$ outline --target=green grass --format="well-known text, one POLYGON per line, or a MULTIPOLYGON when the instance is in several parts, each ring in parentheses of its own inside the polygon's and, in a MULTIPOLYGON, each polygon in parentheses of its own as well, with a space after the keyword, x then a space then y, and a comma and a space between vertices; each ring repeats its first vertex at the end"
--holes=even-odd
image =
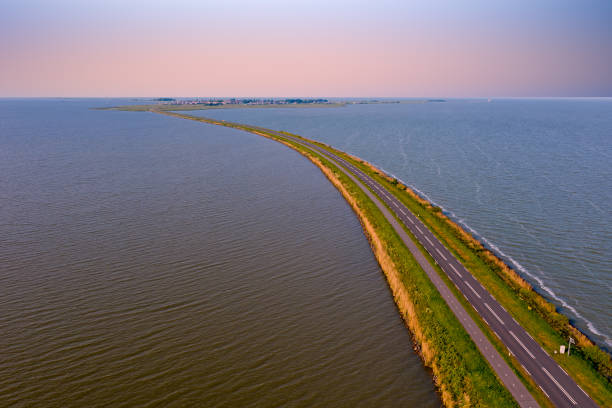
MULTIPOLYGON (((491 261, 491 253, 472 240, 466 240, 451 223, 441 216, 440 209, 414 197, 406 192, 405 186, 380 172, 372 169, 368 164, 323 144, 319 145, 341 156, 360 168, 378 181, 406 205, 414 213, 419 214, 420 218, 482 284, 534 338, 575 380, 600 406, 612 406, 612 384, 610 380, 610 356, 595 345, 587 344, 573 347, 574 352, 570 356, 553 353, 562 344, 567 344, 567 337, 570 333, 575 337, 577 330, 569 325, 567 318, 557 313, 551 305, 538 295, 535 291, 515 283, 505 273, 498 263, 491 261)), ((507 359, 531 392, 534 388, 534 384, 522 371, 518 362, 507 359)), ((478 321, 505 357, 505 349, 482 320, 478 317, 478 321)), ((473 311, 468 306, 467 310, 474 315, 473 311)), ((540 392, 536 388, 535 397, 540 392)), ((441 275, 447 275, 440 270, 441 275)), ((455 290, 454 285, 448 285, 455 290)), ((460 300, 465 301, 461 295, 460 300)))
MULTIPOLYGON (((437 375, 436 381, 443 392, 441 396, 459 406, 479 406, 514 407, 518 406, 509 392, 501 383, 476 346, 434 286, 395 231, 377 207, 357 185, 326 158, 287 139, 282 139, 272 134, 266 134, 271 138, 284 141, 298 150, 318 158, 341 182, 371 223, 377 235, 384 244, 387 252, 396 268, 414 306, 414 316, 402 316, 406 319, 413 318, 422 329, 422 333, 425 341, 433 351, 430 365, 435 368, 437 375)), ((248 126, 201 119, 179 114, 171 114, 174 116, 251 131, 248 126)))
MULTIPOLYGON (((404 286, 407 290, 415 307, 416 319, 423 330, 424 337, 434 350, 434 363, 438 366, 440 375, 438 379, 444 389, 448 391, 453 401, 459 405, 463 404, 467 394, 471 406, 513 407, 517 405, 510 394, 500 382, 471 339, 432 283, 381 212, 360 188, 333 164, 311 150, 309 153, 319 158, 335 175, 356 200, 360 209, 364 212, 385 245, 388 253, 399 272, 404 286)), ((306 150, 294 144, 300 150, 306 150)))
MULTIPOLYGON (((321 143, 302 138, 334 152, 359 167, 382 184, 414 212, 420 215, 421 219, 433 232, 536 340, 540 343, 597 403, 603 406, 612 406, 612 387, 606 371, 610 366, 609 355, 595 346, 584 342, 570 357, 552 353, 560 344, 564 344, 568 333, 575 334, 575 329, 568 325, 567 319, 555 312, 537 293, 514 282, 498 264, 499 260, 491 261, 491 254, 472 238, 468 239, 458 231, 457 227, 441 216, 440 210, 407 192, 405 186, 371 167, 366 163, 321 143)), ((460 404, 463 397, 468 396, 473 406, 517 406, 508 391, 503 387, 476 347, 428 278, 375 205, 354 183, 325 158, 286 139, 282 139, 272 134, 267 134, 274 139, 280 139, 291 144, 297 149, 319 158, 336 176, 356 200, 385 244, 388 253, 401 275, 402 282, 409 293, 415 308, 415 317, 423 329, 425 339, 435 350, 434 364, 438 367, 440 374, 437 380, 441 388, 449 393, 451 399, 460 404)), ((438 272, 502 355, 542 406, 550 406, 550 402, 545 398, 530 378, 525 374, 517 361, 506 353, 506 349, 477 314, 470 308, 443 271, 437 268, 438 272)), ((173 113, 160 112, 183 118, 250 131, 255 131, 250 126, 173 113)))

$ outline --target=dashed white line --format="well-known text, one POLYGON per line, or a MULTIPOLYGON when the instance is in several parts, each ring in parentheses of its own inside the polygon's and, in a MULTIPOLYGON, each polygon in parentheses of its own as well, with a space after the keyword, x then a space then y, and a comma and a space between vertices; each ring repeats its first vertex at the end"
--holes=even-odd
POLYGON ((428 237, 424 236, 426 237, 424 237, 431 246, 434 246, 434 244, 430 241, 428 237))
POLYGON ((447 261, 447 259, 441 251, 437 248, 436 249, 436 250, 442 258, 446 261, 447 261))
POLYGON ((528 354, 531 358, 535 360, 535 357, 529 350, 521 341, 512 331, 509 331, 509 332, 515 340, 528 354))
POLYGON ((460 277, 462 277, 462 276, 452 264, 449 264, 450 266, 456 274, 460 277))
POLYGON ((502 325, 505 325, 501 318, 497 315, 489 305, 485 302, 484 304, 485 306, 494 316, 502 325))
POLYGON ((558 382, 546 369, 547 368, 542 367, 542 369, 547 375, 557 386, 571 402, 575 405, 577 404, 576 402, 569 394, 558 382))
POLYGON ((482 298, 481 297, 475 290, 468 282, 464 280, 464 282, 472 291, 478 298, 482 298))

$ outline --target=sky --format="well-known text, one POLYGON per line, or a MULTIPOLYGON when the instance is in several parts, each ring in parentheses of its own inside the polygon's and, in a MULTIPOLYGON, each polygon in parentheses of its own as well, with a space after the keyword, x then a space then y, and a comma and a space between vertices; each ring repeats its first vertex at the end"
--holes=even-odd
POLYGON ((531 97, 612 96, 612 0, 427 0, 421 1, 251 0, 0 0, 0 97, 66 97, 163 96, 208 97, 232 96, 371 97, 531 97))

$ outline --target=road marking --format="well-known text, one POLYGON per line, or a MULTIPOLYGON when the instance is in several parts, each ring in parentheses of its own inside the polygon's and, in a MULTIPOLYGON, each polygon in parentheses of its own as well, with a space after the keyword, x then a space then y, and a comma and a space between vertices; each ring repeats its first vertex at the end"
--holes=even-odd
POLYGON ((500 318, 486 302, 484 304, 485 306, 494 316, 502 325, 505 325, 503 321, 500 318))
POLYGON ((441 251, 437 248, 436 249, 436 250, 445 261, 447 261, 447 259, 441 251))
POLYGON ((421 229, 417 226, 419 225, 416 225, 416 229, 422 234, 423 233, 421 229))
POLYGON ((568 393, 558 382, 546 369, 547 368, 542 367, 542 369, 547 375, 557 386, 574 405, 578 404, 576 402, 568 393))
POLYGON ((434 245, 429 239, 426 235, 425 237, 424 237, 431 246, 435 246, 434 245))
POLYGON ((521 341, 512 331, 509 331, 509 332, 512 336, 519 344, 529 355, 531 358, 535 360, 535 357, 521 341))
POLYGON ((449 264, 450 266, 456 274, 460 277, 462 277, 462 276, 452 264, 449 264))
POLYGON ((521 364, 521 365, 525 371, 526 371, 529 376, 533 376, 532 375, 529 371, 530 370, 527 370, 525 366, 521 364))
POLYGON ((550 399, 550 396, 546 392, 540 385, 539 387, 542 391, 547 397, 548 398, 550 399))
POLYGON ((478 298, 482 298, 481 297, 475 290, 468 282, 464 280, 464 282, 473 292, 478 298))

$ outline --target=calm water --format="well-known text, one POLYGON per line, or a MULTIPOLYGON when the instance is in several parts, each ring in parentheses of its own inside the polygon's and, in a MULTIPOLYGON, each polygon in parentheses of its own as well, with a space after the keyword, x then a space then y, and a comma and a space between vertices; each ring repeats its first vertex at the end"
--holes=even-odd
POLYGON ((201 115, 291 131, 332 145, 366 159, 393 174, 439 205, 504 258, 596 341, 612 351, 612 100, 570 100, 485 100, 451 101, 444 103, 351 106, 338 109, 285 109, 201 111, 201 115))
POLYGON ((87 406, 204 406, 216 407, 279 406, 440 406, 429 375, 411 348, 411 340, 398 315, 385 282, 354 214, 339 194, 311 163, 286 147, 254 135, 153 114, 87 110, 89 106, 123 103, 115 101, 0 100, 0 406, 82 407, 87 406))

